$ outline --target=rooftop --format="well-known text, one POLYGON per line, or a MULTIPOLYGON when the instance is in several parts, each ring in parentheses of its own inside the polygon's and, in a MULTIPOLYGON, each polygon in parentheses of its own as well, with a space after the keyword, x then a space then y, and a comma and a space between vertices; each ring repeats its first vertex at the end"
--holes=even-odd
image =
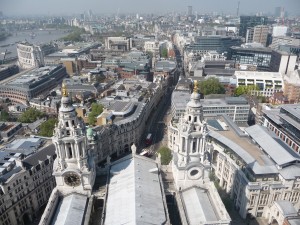
POLYGON ((43 139, 39 138, 25 138, 21 139, 17 139, 12 142, 8 144, 3 148, 0 150, 6 151, 10 150, 11 152, 12 150, 26 155, 30 155, 31 154, 39 148, 40 148, 43 142, 43 139))
POLYGON ((84 217, 88 199, 88 197, 86 196, 74 193, 67 196, 60 200, 59 204, 56 210, 52 220, 51 225, 82 225, 84 221, 84 217))
POLYGON ((53 71, 58 67, 56 66, 46 66, 44 67, 36 68, 28 71, 20 76, 12 80, 5 84, 5 85, 16 86, 21 88, 23 87, 27 87, 34 84, 39 82, 44 79, 48 77, 51 73, 53 71))
POLYGON ((279 201, 275 201, 275 203, 279 209, 285 217, 288 216, 298 216, 298 214, 296 210, 291 202, 286 200, 277 200, 279 201))
POLYGON ((235 71, 234 76, 236 78, 243 77, 241 78, 252 79, 257 79, 261 80, 266 79, 277 79, 282 80, 283 78, 281 74, 282 73, 276 72, 270 72, 252 71, 235 71))
POLYGON ((106 212, 104 224, 110 225, 115 224, 164 224, 168 219, 166 213, 166 206, 164 202, 164 194, 162 191, 157 164, 152 160, 145 157, 136 155, 134 156, 128 155, 130 156, 125 157, 111 165, 110 170, 110 177, 108 189, 108 195, 106 203, 106 212))
POLYGON ((295 161, 299 161, 300 163, 300 156, 292 150, 289 146, 285 144, 276 136, 272 133, 267 130, 267 128, 258 125, 254 125, 245 129, 245 131, 263 150, 266 153, 270 156, 272 160, 274 160, 277 165, 282 166, 286 164, 291 163, 295 161))
MULTIPOLYGON (((242 97, 225 97, 227 98, 205 99, 201 99, 200 101, 203 107, 218 107, 232 105, 248 105, 248 103, 246 99, 242 97)), ((177 110, 178 109, 186 110, 185 109, 191 97, 191 95, 189 92, 183 91, 174 91, 172 94, 172 104, 174 104, 177 110)))
POLYGON ((218 221, 220 217, 216 214, 217 210, 213 204, 213 202, 209 193, 206 189, 204 189, 197 187, 193 187, 183 191, 180 193, 183 201, 184 207, 186 212, 189 225, 198 225, 206 222, 218 221))
POLYGON ((289 104, 287 105, 282 105, 281 108, 289 113, 295 117, 300 118, 300 104, 289 104))
POLYGON ((171 71, 175 69, 176 67, 176 63, 174 61, 164 60, 162 61, 158 61, 155 66, 155 71, 171 71))

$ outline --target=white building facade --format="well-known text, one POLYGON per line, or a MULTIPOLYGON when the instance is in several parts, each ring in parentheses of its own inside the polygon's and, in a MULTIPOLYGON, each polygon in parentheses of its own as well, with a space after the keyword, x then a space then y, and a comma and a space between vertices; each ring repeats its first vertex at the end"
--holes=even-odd
POLYGON ((47 202, 52 191, 55 186, 55 180, 52 175, 53 163, 56 156, 54 147, 52 144, 39 150, 24 159, 21 159, 25 156, 21 153, 10 153, 0 152, 0 224, 5 225, 21 225, 32 222, 34 219, 39 217, 40 208, 44 207, 47 202))
POLYGON ((279 72, 269 72, 247 71, 235 71, 232 82, 236 87, 243 86, 258 86, 259 90, 259 95, 265 96, 268 97, 272 96, 275 92, 282 91, 284 88, 284 82, 282 74, 279 72))
POLYGON ((271 215, 272 207, 276 201, 283 200, 291 202, 297 210, 299 210, 300 190, 300 178, 299 180, 300 171, 299 162, 300 158, 292 153, 291 149, 278 139, 273 136, 268 130, 258 125, 247 127, 243 133, 234 123, 227 123, 224 127, 224 121, 219 123, 222 128, 218 130, 213 129, 208 133, 209 141, 213 146, 213 166, 215 175, 220 186, 230 194, 234 202, 235 207, 243 218, 259 217, 263 217, 271 220, 271 215))
POLYGON ((17 46, 18 62, 21 68, 24 69, 29 69, 37 67, 44 65, 44 58, 43 53, 40 47, 38 46, 27 43, 18 43, 17 46))

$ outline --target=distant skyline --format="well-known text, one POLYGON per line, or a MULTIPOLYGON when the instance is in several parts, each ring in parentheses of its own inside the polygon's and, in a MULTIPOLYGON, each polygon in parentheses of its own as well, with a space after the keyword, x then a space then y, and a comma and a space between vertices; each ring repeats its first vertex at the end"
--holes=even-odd
MULTIPOLYGON (((180 12, 186 12, 189 5, 193 7, 193 12, 203 13, 216 12, 228 14, 236 14, 238 0, 152 0, 148 1, 142 0, 80 0, 49 0, 0 0, 0 10, 3 14, 8 16, 41 15, 51 16, 52 15, 69 15, 82 13, 91 9, 94 14, 99 14, 116 13, 119 11, 120 14, 125 13, 151 13, 180 12)), ((300 0, 240 0, 240 14, 253 14, 258 12, 269 13, 274 13, 275 7, 280 6, 284 7, 286 11, 288 11, 289 15, 300 15, 300 0)))

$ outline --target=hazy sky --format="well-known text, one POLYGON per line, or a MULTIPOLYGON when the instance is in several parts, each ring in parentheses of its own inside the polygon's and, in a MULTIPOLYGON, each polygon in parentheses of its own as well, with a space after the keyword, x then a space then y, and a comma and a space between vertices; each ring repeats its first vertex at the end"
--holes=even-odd
MULTIPOLYGON (((0 11, 2 11, 4 15, 56 15, 61 14, 70 15, 76 13, 81 13, 90 9, 92 10, 94 14, 107 13, 116 13, 119 8, 119 13, 126 13, 130 12, 135 13, 146 13, 167 12, 178 11, 182 12, 187 11, 187 6, 189 5, 193 6, 193 11, 196 11, 200 13, 213 12, 236 13, 237 4, 238 0, 0 0, 0 11)), ((273 13, 276 6, 283 6, 288 11, 290 15, 300 15, 300 0, 240 0, 240 14, 244 14, 260 12, 268 12, 273 13)))

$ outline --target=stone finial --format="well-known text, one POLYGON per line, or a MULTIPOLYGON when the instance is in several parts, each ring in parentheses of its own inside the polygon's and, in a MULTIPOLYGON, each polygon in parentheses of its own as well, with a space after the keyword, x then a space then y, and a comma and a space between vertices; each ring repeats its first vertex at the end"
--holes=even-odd
POLYGON ((131 148, 132 152, 132 155, 136 155, 136 152, 137 148, 135 144, 132 144, 131 148))

